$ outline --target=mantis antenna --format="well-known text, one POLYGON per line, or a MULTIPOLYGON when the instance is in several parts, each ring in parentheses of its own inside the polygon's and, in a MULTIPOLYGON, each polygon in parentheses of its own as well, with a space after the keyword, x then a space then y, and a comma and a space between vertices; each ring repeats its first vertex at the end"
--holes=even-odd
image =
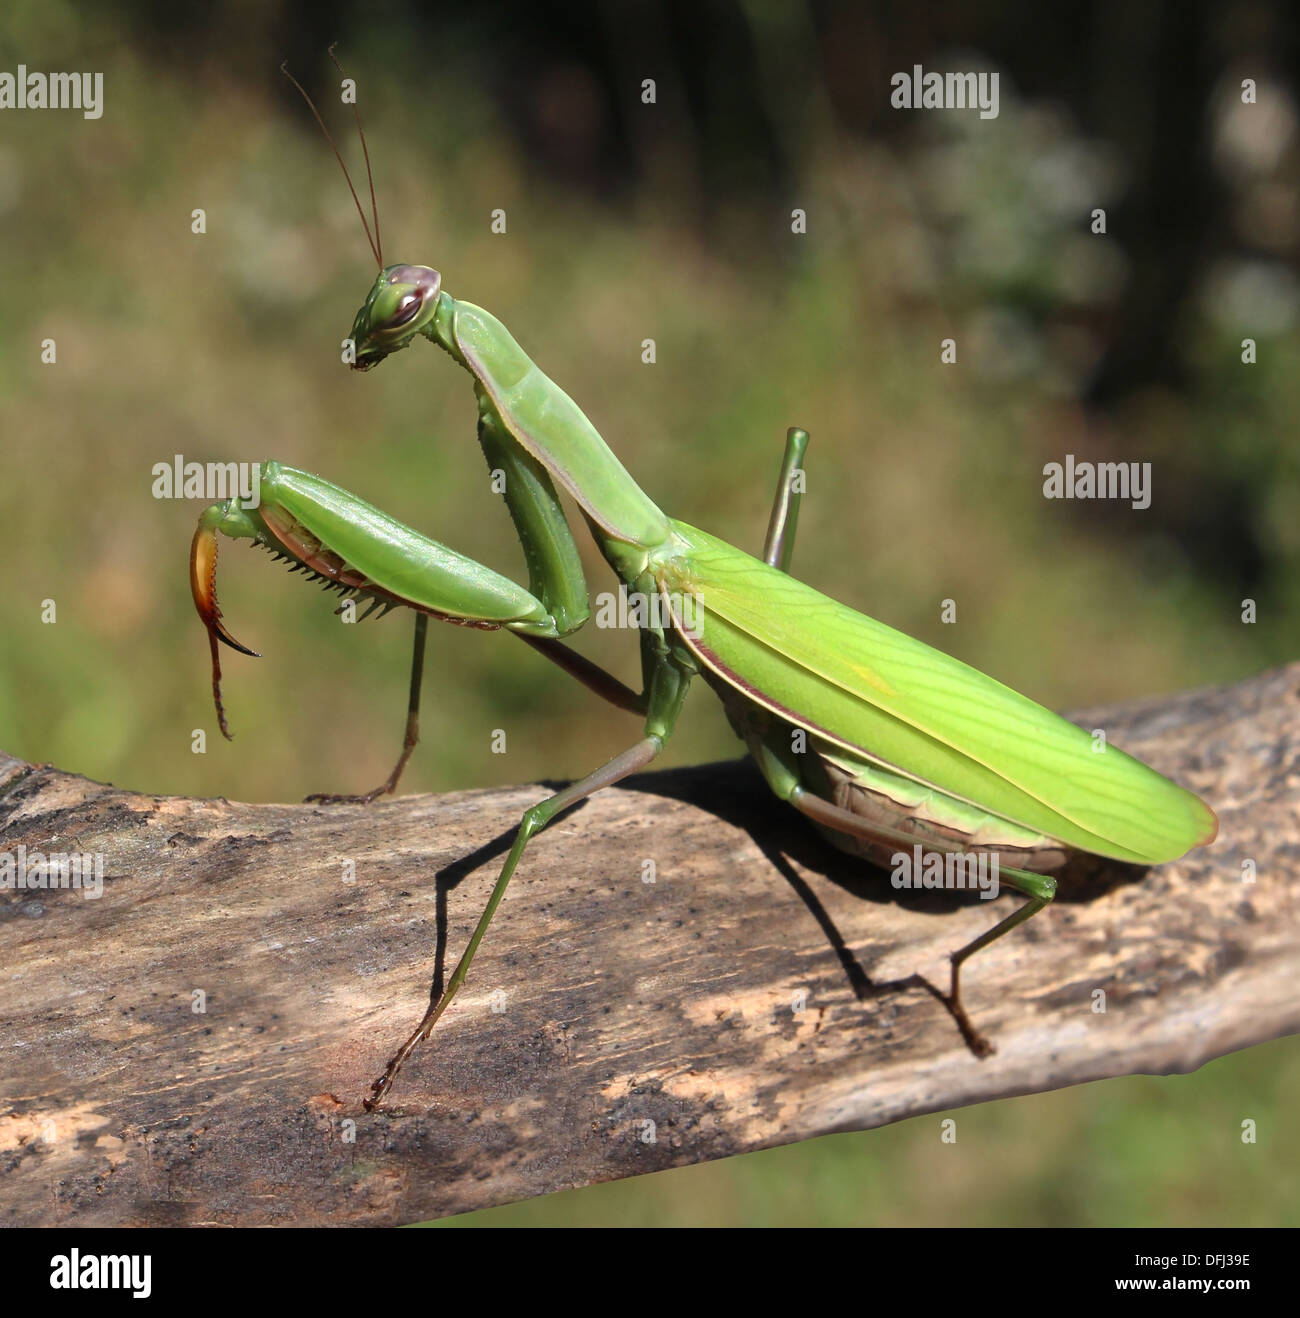
MULTIPOLYGON (((374 231, 373 236, 357 193, 339 150, 315 105, 308 93, 288 69, 286 60, 281 63, 281 71, 289 80, 303 97, 327 140, 343 172, 373 255, 379 268, 383 270, 382 248, 379 242, 379 224, 368 151, 361 127, 357 105, 353 100, 354 113, 366 163, 374 221, 374 231)), ((342 75, 344 71, 334 54, 334 43, 329 48, 330 57, 342 75)))
MULTIPOLYGON (((357 101, 355 95, 352 101, 356 125, 366 165, 374 228, 374 243, 380 268, 383 269, 382 246, 373 178, 366 140, 361 126, 357 101)), ((328 49, 328 55, 343 78, 348 78, 334 52, 337 42, 333 42, 328 49)))

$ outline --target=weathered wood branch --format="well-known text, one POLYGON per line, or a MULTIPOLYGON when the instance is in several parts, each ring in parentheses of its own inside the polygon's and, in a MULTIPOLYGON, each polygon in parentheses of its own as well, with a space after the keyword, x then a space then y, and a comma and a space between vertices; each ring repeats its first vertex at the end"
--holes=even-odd
POLYGON ((520 812, 545 793, 535 787, 404 798, 366 808, 263 805, 141 796, 0 756, 0 850, 103 852, 107 880, 97 901, 75 891, 0 890, 0 1220, 9 1223, 388 1223, 412 1221, 986 1100, 1135 1072, 1168 1073, 1300 1029, 1300 664, 1241 684, 1083 716, 1080 720, 1207 797, 1222 817, 1216 845, 1149 873, 1097 865, 1068 877, 1058 904, 972 961, 965 991, 973 1019, 998 1043, 995 1057, 975 1059, 934 990, 946 987, 945 954, 992 921, 995 910, 961 894, 906 893, 826 847, 739 762, 645 775, 567 815, 533 843, 460 999, 403 1075, 388 1108, 367 1115, 359 1100, 423 1009, 437 961, 449 969, 482 905, 520 812), (1258 881, 1242 883, 1243 860, 1255 861, 1258 881))

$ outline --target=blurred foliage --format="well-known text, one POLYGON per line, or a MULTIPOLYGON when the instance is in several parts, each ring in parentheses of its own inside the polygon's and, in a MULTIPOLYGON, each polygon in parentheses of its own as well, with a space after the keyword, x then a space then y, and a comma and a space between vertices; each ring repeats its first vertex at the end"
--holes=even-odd
MULTIPOLYGON (((1197 69, 1201 118, 1126 83, 1124 35, 1089 47, 1108 101, 1077 67, 1078 15, 1046 19, 1036 62, 1012 7, 981 6, 991 43, 949 6, 920 28, 907 9, 829 5, 679 5, 531 6, 526 18, 495 2, 436 20, 417 8, 232 4, 224 9, 15 0, 0 19, 7 67, 104 70, 105 114, 5 112, 0 168, 4 316, 0 317, 0 517, 11 584, 0 598, 0 745, 12 753, 148 792, 280 800, 371 786, 385 775, 400 743, 410 636, 401 616, 352 628, 263 557, 226 545, 219 578, 227 622, 264 659, 225 658, 227 706, 238 741, 222 743, 210 708, 206 640, 188 599, 187 548, 199 505, 150 497, 155 462, 278 459, 319 472, 496 569, 523 575, 507 517, 487 490, 468 379, 423 343, 365 377, 344 370, 338 350, 374 272, 333 158, 277 65, 287 53, 354 163, 360 158, 323 49, 333 37, 362 94, 388 257, 437 265, 450 292, 489 307, 581 404, 640 482, 669 512, 757 550, 788 423, 814 435, 795 569, 810 582, 1062 709, 1242 677, 1300 652, 1296 455, 1295 122, 1289 83, 1263 74, 1259 119, 1243 119, 1230 91, 1246 49, 1239 31, 1197 69), (888 115, 888 76, 903 67, 993 67, 1005 59, 1000 119, 888 115), (1154 462, 1153 508, 1044 501, 1041 466, 1065 455, 1154 462), (1175 218, 1203 226, 1160 254, 1145 187, 1162 144, 1199 162, 1175 218), (1169 318, 1152 329, 1134 309, 1135 289, 1169 318), (1133 223, 1089 233, 1093 204, 1133 223), (658 79, 659 104, 641 105, 640 78, 658 79), (1241 625, 1242 597, 1259 599, 1260 623, 1241 625), (939 342, 958 340, 959 365, 940 365, 939 342), (1240 364, 1246 334, 1259 340, 1259 365, 1240 364), (807 210, 808 235, 790 234, 793 207, 807 210), (957 625, 939 624, 943 599, 958 601, 957 625), (507 235, 488 230, 495 207, 508 212, 507 235), (641 364, 642 339, 656 339, 657 364, 641 364)), ((727 1221, 1262 1221, 1284 1209, 1266 1189, 1264 1150, 1232 1143, 1240 1115, 1254 1115, 1277 1139, 1296 1053, 1282 1044, 1218 1063, 1193 1080, 1118 1082, 963 1115, 960 1162, 939 1161, 922 1122, 590 1192, 606 1219, 727 1221)), ((412 792, 579 776, 638 733, 510 638, 443 627, 432 634, 422 741, 402 785, 412 792)), ((701 688, 664 761, 677 764, 739 754, 715 701, 701 688)), ((629 637, 593 631, 580 646, 631 681, 638 670, 629 637)), ((1275 35, 1268 6, 1233 6, 1263 51, 1275 35)), ((559 1220, 567 1200, 517 1210, 529 1220, 559 1220)), ((594 553, 587 559, 593 591, 613 585, 594 553)))

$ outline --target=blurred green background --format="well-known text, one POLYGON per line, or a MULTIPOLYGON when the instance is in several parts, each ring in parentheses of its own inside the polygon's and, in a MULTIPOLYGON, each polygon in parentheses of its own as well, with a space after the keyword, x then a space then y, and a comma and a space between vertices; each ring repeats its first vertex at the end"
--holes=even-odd
MULTIPOLYGON (((376 175, 386 258, 436 265, 450 292, 487 306, 587 412, 650 495, 674 514, 757 551, 789 423, 813 432, 796 567, 809 582, 1061 709, 1240 678, 1300 654, 1296 261, 1300 214, 1295 88, 1297 17, 1284 3, 1039 6, 782 3, 479 4, 452 15, 409 5, 250 3, 214 7, 11 0, 0 20, 0 69, 103 70, 104 113, 0 111, 0 444, 0 525, 10 582, 0 596, 0 747, 140 791, 278 801, 369 787, 386 775, 401 737, 410 634, 401 617, 351 628, 264 556, 225 548, 220 593, 229 626, 265 658, 225 657, 226 701, 237 742, 222 742, 211 710, 206 639, 188 598, 187 547, 201 503, 151 498, 155 462, 278 459, 319 472, 456 548, 520 578, 518 551, 477 449, 469 379, 422 342, 365 377, 344 370, 338 351, 375 271, 335 160, 278 66, 288 56, 357 169, 361 158, 324 49, 332 39, 358 86, 376 175), (1000 116, 890 110, 890 74, 914 66, 1000 72, 1000 116), (1153 463, 1152 507, 1044 500, 1041 466, 1065 457, 1153 463), (1242 338, 1258 341, 1258 364, 1241 364, 1242 338), (1241 78, 1256 79, 1257 103, 1241 104, 1241 78), (958 364, 940 364, 945 337, 957 340, 958 364), (1089 231, 1093 208, 1106 208, 1107 234, 1089 231)), ((1289 1120, 1300 1050, 1285 1040, 1177 1079, 1117 1081, 962 1113, 958 1146, 940 1146, 933 1118, 496 1210, 490 1222, 1222 1223, 1300 1220, 1276 1173, 1298 1152, 1289 1120), (1260 1144, 1239 1144, 1244 1116, 1260 1122, 1260 1144)), ((402 789, 424 791, 581 776, 637 731, 512 639, 443 627, 431 634, 423 736, 402 789), (508 755, 491 753, 493 729, 508 731, 508 755)), ((739 753, 716 703, 700 689, 664 763, 692 763, 739 753)), ((581 648, 633 681, 636 651, 624 634, 591 630, 581 648)), ((589 555, 593 591, 613 580, 589 555)))

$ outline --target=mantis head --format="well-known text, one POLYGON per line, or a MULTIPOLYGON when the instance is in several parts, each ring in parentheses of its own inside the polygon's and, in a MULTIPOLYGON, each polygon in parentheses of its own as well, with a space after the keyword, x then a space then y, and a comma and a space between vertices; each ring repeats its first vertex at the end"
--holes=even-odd
MULTIPOLYGON (((284 63, 280 68, 305 101, 339 162, 379 271, 376 281, 356 316, 350 336, 355 351, 354 370, 369 370, 391 353, 406 347, 416 333, 424 332, 433 321, 439 305, 440 273, 426 266, 401 264, 385 266, 370 159, 355 97, 352 101, 355 120, 366 164, 373 227, 366 214, 338 148, 312 100, 284 63)), ((341 75, 347 78, 331 44, 328 54, 341 75)))
MULTIPOLYGON (((370 159, 356 101, 352 99, 355 121, 365 159, 371 206, 371 222, 367 217, 342 155, 309 94, 289 71, 285 62, 280 69, 305 100, 337 159, 361 221, 370 248, 380 272, 363 306, 357 313, 350 337, 355 349, 354 369, 369 370, 391 353, 405 347, 414 335, 429 327, 439 305, 440 273, 426 266, 397 264, 385 267, 370 159)), ((342 77, 347 78, 331 44, 328 54, 342 77)))
POLYGON ((391 353, 406 347, 415 335, 424 331, 433 320, 439 303, 441 277, 438 271, 420 265, 393 265, 381 270, 365 302, 356 315, 350 336, 355 346, 354 370, 369 370, 391 353))

